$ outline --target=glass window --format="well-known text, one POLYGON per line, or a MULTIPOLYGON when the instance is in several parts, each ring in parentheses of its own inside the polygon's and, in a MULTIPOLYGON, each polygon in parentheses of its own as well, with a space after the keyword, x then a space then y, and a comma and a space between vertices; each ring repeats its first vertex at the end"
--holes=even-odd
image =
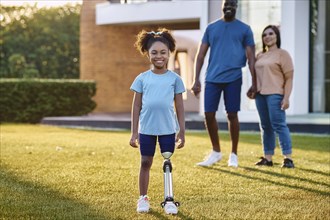
MULTIPOLYGON (((251 0, 249 1, 239 1, 239 4, 237 14, 237 18, 250 25, 252 29, 256 46, 256 54, 262 50, 262 41, 261 37, 263 29, 269 24, 276 25, 280 25, 281 21, 281 0, 264 1, 256 0, 251 0)), ((241 98, 242 96, 241 105, 242 110, 250 111, 256 110, 254 100, 248 99, 245 94, 246 92, 252 84, 252 78, 247 65, 243 70, 243 80, 242 91, 241 98)))
POLYGON ((330 19, 328 11, 329 11, 330 4, 328 1, 316 0, 312 0, 310 3, 310 42, 311 49, 310 66, 310 77, 311 81, 310 86, 310 112, 319 112, 321 113, 330 112, 330 67, 330 58, 329 31, 330 19))

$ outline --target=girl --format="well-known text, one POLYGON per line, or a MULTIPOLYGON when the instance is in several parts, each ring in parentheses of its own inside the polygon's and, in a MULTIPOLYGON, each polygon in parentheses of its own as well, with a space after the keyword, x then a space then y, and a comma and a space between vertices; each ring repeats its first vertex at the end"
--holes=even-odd
MULTIPOLYGON (((151 69, 138 75, 132 84, 130 89, 134 91, 134 95, 132 107, 132 120, 130 146, 137 148, 140 144, 141 162, 139 180, 139 186, 140 196, 137 205, 137 212, 148 212, 150 207, 149 200, 147 194, 150 170, 155 152, 157 138, 162 152, 174 152, 175 142, 178 142, 177 148, 183 148, 185 141, 185 132, 184 111, 182 93, 185 92, 185 87, 179 75, 167 69, 168 60, 171 52, 175 51, 175 41, 170 32, 166 29, 158 29, 158 32, 147 32, 143 30, 138 34, 135 46, 141 54, 147 56, 151 64, 151 69), (177 111, 175 116, 174 108, 177 111), (179 123, 179 130, 177 125, 179 123)), ((177 214, 177 208, 173 203, 173 207, 164 207, 167 214, 177 214)))

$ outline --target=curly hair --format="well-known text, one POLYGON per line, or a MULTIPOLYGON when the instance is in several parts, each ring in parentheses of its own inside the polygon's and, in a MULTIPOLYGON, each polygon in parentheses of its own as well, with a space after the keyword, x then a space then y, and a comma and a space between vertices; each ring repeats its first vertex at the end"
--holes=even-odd
POLYGON ((164 43, 168 48, 170 52, 174 52, 176 47, 175 42, 176 44, 175 40, 169 30, 165 28, 159 28, 158 27, 157 32, 153 31, 148 32, 145 30, 143 30, 137 35, 135 44, 134 45, 137 49, 142 55, 147 55, 150 48, 153 44, 154 43, 158 41, 164 43))

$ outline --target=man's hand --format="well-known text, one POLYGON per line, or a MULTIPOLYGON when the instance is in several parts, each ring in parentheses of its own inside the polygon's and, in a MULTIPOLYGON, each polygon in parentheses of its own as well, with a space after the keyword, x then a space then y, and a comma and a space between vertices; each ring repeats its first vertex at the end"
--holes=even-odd
POLYGON ((257 90, 255 86, 251 86, 247 92, 246 95, 251 99, 255 99, 257 92, 257 90))
POLYGON ((201 85, 200 80, 196 80, 198 81, 195 81, 191 89, 191 92, 197 97, 199 97, 199 95, 201 91, 201 85))

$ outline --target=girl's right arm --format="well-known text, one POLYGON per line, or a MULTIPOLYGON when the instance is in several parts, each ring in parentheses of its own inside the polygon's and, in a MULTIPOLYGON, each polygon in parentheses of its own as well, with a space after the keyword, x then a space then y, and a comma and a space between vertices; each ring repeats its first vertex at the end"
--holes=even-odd
POLYGON ((132 107, 131 116, 131 134, 130 145, 137 148, 138 146, 139 141, 138 138, 138 131, 139 117, 142 106, 142 93, 139 93, 135 92, 134 95, 132 107))

